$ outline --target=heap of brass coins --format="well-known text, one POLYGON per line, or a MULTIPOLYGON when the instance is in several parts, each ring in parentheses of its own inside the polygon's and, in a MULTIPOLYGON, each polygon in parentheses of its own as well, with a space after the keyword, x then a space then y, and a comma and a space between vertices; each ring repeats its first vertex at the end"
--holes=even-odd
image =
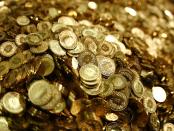
POLYGON ((174 131, 174 58, 174 0, 96 0, 94 1, 82 0, 2 0, 0 2, 0 131, 105 131, 174 131))

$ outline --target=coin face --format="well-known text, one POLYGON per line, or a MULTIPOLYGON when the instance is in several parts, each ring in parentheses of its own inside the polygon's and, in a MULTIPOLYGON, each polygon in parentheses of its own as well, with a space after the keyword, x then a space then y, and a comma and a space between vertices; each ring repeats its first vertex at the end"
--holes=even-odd
POLYGON ((70 50, 67 52, 73 55, 76 55, 84 51, 85 49, 84 45, 80 42, 78 40, 76 48, 72 50, 70 50))
POLYGON ((120 111, 124 110, 127 106, 128 105, 128 101, 126 95, 124 93, 120 92, 115 92, 110 96, 108 98, 108 103, 111 109, 115 111, 120 111))
POLYGON ((33 104, 41 106, 46 104, 50 101, 52 96, 52 92, 50 86, 50 84, 45 80, 38 80, 34 82, 30 85, 28 92, 28 96, 30 100, 33 104))
POLYGON ((2 101, 4 109, 8 111, 10 113, 16 114, 20 113, 24 110, 25 106, 25 103, 24 98, 23 100, 19 93, 15 92, 9 92, 7 93, 3 96, 2 101))
POLYGON ((75 49, 77 45, 77 38, 76 34, 72 31, 68 30, 63 30, 65 31, 60 32, 59 37, 60 44, 63 48, 68 49, 75 49))
POLYGON ((42 36, 38 33, 32 33, 26 36, 26 42, 30 45, 39 45, 42 43, 40 43, 42 40, 42 36))
POLYGON ((174 124, 170 123, 165 123, 163 126, 163 131, 174 131, 174 124))
POLYGON ((132 89, 134 93, 137 97, 141 97, 143 95, 144 91, 144 87, 140 80, 135 80, 134 82, 133 80, 132 89))
POLYGON ((52 94, 52 99, 49 101, 50 102, 45 105, 41 106, 41 108, 48 110, 52 109, 57 105, 55 104, 59 104, 58 103, 61 99, 61 93, 58 89, 58 88, 53 85, 51 86, 52 94))
POLYGON ((80 77, 84 80, 89 81, 93 81, 97 79, 100 75, 100 73, 99 69, 96 65, 89 63, 91 64, 87 64, 81 67, 79 71, 80 77))
POLYGON ((143 104, 144 106, 146 111, 150 113, 154 113, 156 111, 156 107, 157 107, 156 103, 154 99, 150 97, 146 97, 145 99, 144 97, 143 104))
POLYGON ((113 84, 109 84, 111 83, 107 80, 103 80, 103 90, 100 94, 101 97, 105 97, 109 96, 113 93, 114 89, 114 88, 113 84))
POLYGON ((15 43, 8 41, 5 42, 0 45, 0 54, 6 57, 10 57, 15 54, 17 50, 17 45, 16 47, 15 43))
POLYGON ((109 76, 115 73, 115 71, 116 67, 114 62, 111 58, 99 55, 98 57, 97 55, 97 60, 99 69, 100 69, 102 75, 107 76, 109 76))
POLYGON ((16 20, 18 24, 22 26, 27 25, 30 23, 30 19, 26 16, 19 16, 19 18, 18 16, 16 20))
POLYGON ((125 88, 128 84, 126 79, 123 75, 119 74, 115 74, 111 75, 108 79, 110 82, 111 84, 112 82, 114 89, 119 90, 125 88))
POLYGON ((85 50, 87 51, 83 51, 83 52, 79 54, 78 59, 79 65, 81 66, 91 63, 96 64, 97 62, 97 60, 95 54, 94 55, 91 51, 85 50))

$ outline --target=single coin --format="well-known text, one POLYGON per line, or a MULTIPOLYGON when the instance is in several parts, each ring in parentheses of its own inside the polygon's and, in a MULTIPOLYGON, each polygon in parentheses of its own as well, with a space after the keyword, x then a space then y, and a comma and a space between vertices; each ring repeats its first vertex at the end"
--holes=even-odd
POLYGON ((95 54, 96 56, 97 52, 97 47, 98 49, 97 44, 98 44, 96 40, 92 37, 85 37, 84 44, 88 50, 89 50, 95 54))
POLYGON ((36 46, 30 47, 30 51, 33 53, 37 54, 44 53, 46 50, 47 52, 48 46, 48 42, 46 41, 41 41, 37 47, 36 46))
POLYGON ((50 83, 49 83, 45 80, 37 80, 30 84, 28 91, 28 96, 31 102, 36 105, 41 106, 46 104, 51 100, 52 96, 51 86, 50 83))
POLYGON ((73 55, 71 56, 76 55, 77 55, 83 52, 85 49, 84 45, 80 42, 78 40, 76 48, 71 50, 68 50, 68 53, 71 54, 73 55))
POLYGON ((154 113, 155 112, 157 107, 156 103, 154 99, 150 97, 146 97, 145 99, 144 97, 143 103, 145 110, 150 113, 154 113))
POLYGON ((110 76, 115 73, 115 69, 116 69, 115 63, 111 58, 99 55, 96 57, 97 59, 98 66, 100 70, 102 75, 107 76, 107 77, 110 76))
POLYGON ((38 33, 30 33, 30 34, 26 36, 26 42, 30 45, 38 45, 42 43, 39 43, 43 40, 41 35, 38 33))
POLYGON ((66 51, 62 48, 57 40, 50 40, 49 43, 49 49, 55 54, 59 56, 63 56, 66 55, 66 51))
POLYGON ((132 83, 132 89, 134 94, 138 97, 142 97, 142 96, 144 92, 144 87, 140 80, 136 79, 138 80, 134 80, 132 83))
POLYGON ((7 61, 1 61, 0 64, 0 76, 2 76, 8 73, 10 68, 10 63, 7 61))
POLYGON ((18 114, 22 112, 23 110, 24 112, 25 106, 25 101, 24 99, 19 93, 15 92, 9 92, 7 93, 3 96, 2 101, 4 109, 10 113, 14 114, 18 114))
POLYGON ((118 120, 118 115, 114 113, 108 113, 105 115, 105 119, 109 121, 114 121, 118 120))
POLYGON ((126 95, 125 94, 121 92, 116 92, 116 91, 110 96, 108 96, 107 101, 108 99, 108 103, 110 107, 113 111, 120 111, 124 110, 127 106, 128 105, 128 101, 126 95))
POLYGON ((119 70, 119 73, 123 75, 123 76, 127 78, 128 81, 130 81, 134 80, 135 76, 131 69, 127 68, 123 68, 119 70))
POLYGON ((41 108, 48 110, 50 110, 54 108, 58 103, 61 99, 61 93, 56 86, 52 85, 51 87, 52 93, 52 99, 49 101, 50 102, 45 105, 41 106, 41 108))
POLYGON ((98 48, 98 52, 100 55, 109 56, 110 56, 110 55, 112 52, 114 48, 109 42, 105 41, 103 41, 103 42, 99 44, 98 48))
POLYGON ((174 124, 170 123, 165 123, 163 126, 163 131, 174 131, 174 124))
POLYGON ((19 67, 23 64, 25 58, 23 54, 24 53, 18 53, 16 54, 9 59, 10 65, 10 69, 15 69, 19 67))
POLYGON ((63 30, 67 29, 68 30, 72 31, 74 30, 70 27, 64 24, 58 23, 54 23, 51 29, 52 32, 55 33, 59 33, 63 30))
POLYGON ((61 24, 74 26, 78 25, 77 21, 72 17, 66 16, 62 16, 58 18, 58 23, 61 24))
POLYGON ((41 62, 41 64, 37 72, 38 74, 42 76, 46 76, 50 75, 53 71, 55 67, 54 60, 51 58, 47 56, 43 56, 45 57, 42 57, 41 62))
POLYGON ((66 104, 64 100, 62 99, 63 100, 58 102, 58 103, 53 110, 50 110, 51 113, 59 113, 63 111, 66 107, 66 104))
POLYGON ((25 43, 25 39, 27 35, 23 34, 18 34, 15 38, 15 42, 17 46, 20 46, 24 44, 25 43))
POLYGON ((0 54, 6 57, 10 57, 16 53, 17 49, 17 47, 14 42, 12 42, 8 41, 3 43, 0 45, 0 54))
POLYGON ((29 24, 30 23, 30 19, 26 16, 18 16, 16 20, 19 25, 24 26, 29 24))
POLYGON ((63 30, 65 31, 60 32, 59 37, 60 44, 63 48, 68 49, 75 49, 77 45, 77 38, 76 34, 72 31, 68 30, 63 30))
POLYGON ((95 65, 91 63, 89 64, 84 65, 80 68, 79 72, 80 76, 83 80, 89 81, 93 81, 97 79, 100 75, 101 74, 98 67, 95 65))
POLYGON ((103 86, 103 90, 99 95, 102 97, 106 97, 112 95, 113 91, 114 91, 114 87, 113 84, 109 84, 111 83, 107 80, 102 81, 104 82, 103 86))
POLYGON ((87 36, 95 37, 96 38, 98 34, 98 33, 95 29, 89 28, 84 28, 82 32, 82 35, 86 37, 87 36))
POLYGON ((112 75, 108 78, 108 79, 111 84, 113 84, 114 89, 119 90, 125 88, 128 84, 127 80, 126 79, 123 75, 119 74, 114 74, 112 75))
POLYGON ((29 33, 36 33, 37 32, 37 28, 35 24, 30 24, 26 26, 26 31, 29 33))
POLYGON ((50 30, 51 30, 52 26, 52 24, 48 21, 41 21, 43 22, 39 22, 37 25, 37 27, 38 31, 43 32, 50 30))
POLYGON ((87 50, 83 51, 83 52, 79 54, 78 59, 77 57, 80 66, 82 66, 90 63, 95 64, 97 64, 97 60, 95 54, 94 54, 90 51, 87 50))

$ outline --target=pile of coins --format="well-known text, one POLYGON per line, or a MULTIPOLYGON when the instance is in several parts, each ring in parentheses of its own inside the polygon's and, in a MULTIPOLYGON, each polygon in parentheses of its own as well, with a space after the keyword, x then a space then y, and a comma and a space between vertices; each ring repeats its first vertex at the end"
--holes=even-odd
POLYGON ((4 1, 0 1, 0 131, 17 131, 21 130, 38 131, 64 131, 68 130, 73 131, 142 131, 174 131, 174 111, 173 107, 174 93, 174 70, 173 66, 174 58, 173 32, 174 26, 174 3, 169 0, 166 1, 162 0, 157 1, 151 0, 144 1, 128 0, 124 1, 112 0, 107 1, 99 0, 94 1, 82 0, 52 0, 48 1, 36 0, 8 0, 4 1))

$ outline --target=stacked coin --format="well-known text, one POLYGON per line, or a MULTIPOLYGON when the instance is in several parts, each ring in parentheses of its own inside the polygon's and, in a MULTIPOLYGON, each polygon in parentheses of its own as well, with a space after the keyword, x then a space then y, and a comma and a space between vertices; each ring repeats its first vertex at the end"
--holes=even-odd
POLYGON ((102 83, 101 78, 101 73, 98 67, 95 65, 91 63, 84 65, 80 68, 79 73, 81 82, 81 86, 80 86, 87 94, 92 95, 98 95, 101 91, 102 85, 101 87, 102 83))
POLYGON ((44 80, 36 80, 38 81, 34 81, 30 86, 28 90, 28 95, 31 102, 36 105, 41 107, 43 109, 50 110, 50 112, 54 113, 55 110, 58 114, 60 110, 60 113, 65 107, 64 101, 61 95, 61 92, 57 89, 59 89, 56 85, 50 84, 48 81, 44 80), (63 106, 61 106, 59 105, 63 104, 63 106), (59 111, 57 111, 58 109, 59 111))

